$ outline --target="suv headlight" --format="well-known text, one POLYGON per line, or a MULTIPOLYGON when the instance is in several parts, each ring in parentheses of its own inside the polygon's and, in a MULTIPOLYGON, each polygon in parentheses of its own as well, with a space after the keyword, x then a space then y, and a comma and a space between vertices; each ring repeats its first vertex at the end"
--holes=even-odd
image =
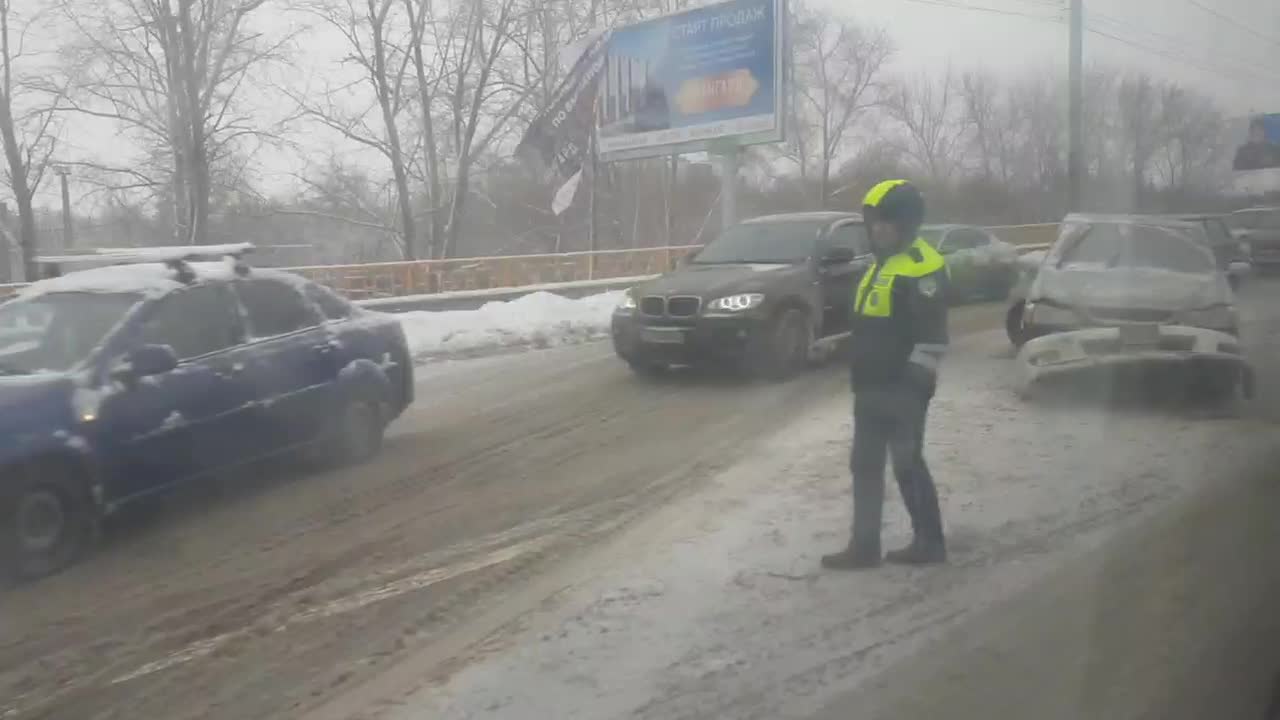
POLYGON ((1238 325, 1237 311, 1233 305, 1222 304, 1206 308, 1189 311, 1185 313, 1179 318, 1179 322, 1188 326, 1219 330, 1233 329, 1238 325))
POLYGON ((715 299, 706 306, 709 311, 735 313, 742 312, 756 308, 764 301, 764 295, 756 293, 738 294, 715 299))
POLYGON ((1072 327, 1081 324, 1080 318, 1073 310, 1050 302, 1039 301, 1033 303, 1029 303, 1026 315, 1027 324, 1039 326, 1060 327, 1072 327))
POLYGON ((630 290, 625 291, 615 310, 621 313, 626 313, 634 311, 637 307, 637 303, 633 291, 629 289, 630 290))

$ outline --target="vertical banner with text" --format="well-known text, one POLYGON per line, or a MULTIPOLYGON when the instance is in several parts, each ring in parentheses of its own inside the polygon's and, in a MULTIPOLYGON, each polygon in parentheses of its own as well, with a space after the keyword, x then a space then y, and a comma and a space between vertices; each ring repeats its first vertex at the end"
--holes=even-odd
POLYGON ((595 37, 585 48, 552 95, 547 107, 534 119, 516 149, 515 156, 542 176, 543 180, 556 190, 552 209, 558 216, 570 206, 580 183, 584 163, 588 160, 600 76, 605 67, 610 33, 604 32, 595 37))

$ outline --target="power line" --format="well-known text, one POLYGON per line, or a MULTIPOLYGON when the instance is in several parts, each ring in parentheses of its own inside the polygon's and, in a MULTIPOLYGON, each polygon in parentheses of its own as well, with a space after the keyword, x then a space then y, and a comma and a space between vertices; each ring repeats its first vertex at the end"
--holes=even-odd
MULTIPOLYGON (((1267 82, 1277 82, 1280 78, 1259 73, 1256 68, 1230 68, 1192 60, 1173 50, 1155 47, 1095 26, 1089 26, 1088 32, 1162 58, 1184 64, 1206 72, 1230 79, 1237 79, 1242 75, 1250 75, 1267 82)), ((987 6, 973 5, 955 0, 903 0, 918 4, 1028 19, 1058 25, 1064 24, 1064 18, 987 6)), ((1137 29, 1154 37, 1164 36, 1176 43, 1182 42, 1165 34, 1140 29, 1119 20, 1095 13, 1090 13, 1122 29, 1131 30, 1137 29)), ((1022 0, 1028 2, 1064 9, 1053 0, 1022 0)), ((1196 4, 1198 0, 1186 0, 1196 4)))
POLYGON ((1062 19, 1049 16, 1014 10, 973 5, 949 0, 905 0, 903 1, 932 6, 981 12, 1005 16, 1018 17, 1057 24, 1061 24, 1062 19))
POLYGON ((1017 0, 1021 2, 1038 7, 1060 11, 1064 11, 1067 9, 1066 0, 1017 0))
POLYGON ((1262 33, 1247 24, 1237 20, 1216 9, 1205 5, 1197 0, 1185 0, 1191 5, 1218 18, 1222 21, 1234 26, 1266 42, 1280 47, 1280 38, 1272 37, 1262 33))
MULTIPOLYGON (((1092 12, 1089 19, 1095 22, 1100 21, 1120 31, 1135 32, 1145 36, 1148 40, 1161 45, 1161 51, 1179 55, 1195 44, 1182 38, 1136 25, 1130 21, 1108 16, 1102 13, 1092 12)), ((1259 71, 1260 64, 1253 60, 1247 58, 1220 53, 1215 53, 1208 57, 1198 53, 1197 60, 1206 65, 1214 65, 1216 61, 1229 61, 1216 63, 1219 67, 1236 74, 1253 74, 1264 77, 1259 71)), ((1280 82, 1280 76, 1271 76, 1266 79, 1272 82, 1280 82)))
POLYGON ((1149 53, 1165 59, 1176 61, 1192 67, 1230 79, 1237 79, 1242 74, 1250 74, 1262 80, 1269 82, 1276 82, 1277 78, 1262 75, 1252 70, 1234 70, 1217 67, 1194 61, 1170 51, 1152 47, 1130 39, 1119 36, 1093 26, 1087 28, 1089 32, 1095 35, 1109 39, 1149 53))

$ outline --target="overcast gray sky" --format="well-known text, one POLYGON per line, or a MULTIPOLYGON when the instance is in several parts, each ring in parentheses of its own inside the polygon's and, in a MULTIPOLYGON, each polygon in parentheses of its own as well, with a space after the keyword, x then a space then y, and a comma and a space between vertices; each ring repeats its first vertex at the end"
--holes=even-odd
MULTIPOLYGON (((1280 0, 1085 0, 1086 25, 1120 39, 1110 39, 1090 31, 1085 38, 1085 61, 1101 60, 1125 66, 1142 66, 1158 76, 1178 80, 1211 93, 1233 111, 1280 110, 1280 0)), ((938 67, 950 60, 958 66, 978 64, 1014 72, 1052 62, 1065 70, 1068 50, 1067 0, 819 0, 823 5, 887 29, 898 44, 900 64, 938 67), (961 8, 952 5, 987 8, 991 11, 961 8)))
MULTIPOLYGON (((1103 61, 1121 67, 1142 67, 1158 77, 1177 80, 1215 96, 1228 110, 1242 115, 1254 111, 1280 111, 1280 0, 1086 0, 1087 26, 1112 37, 1090 32, 1085 39, 1086 61, 1103 61)), ((1066 68, 1068 30, 1065 21, 1067 0, 812 0, 863 22, 887 29, 897 45, 896 70, 940 69, 950 62, 960 70, 982 65, 997 72, 1015 74, 1046 67, 1066 68)), ((354 161, 372 161, 375 176, 386 173, 382 163, 326 132, 307 133, 303 154, 268 151, 259 154, 263 166, 258 179, 265 191, 285 190, 293 183, 292 173, 304 171, 307 161, 321 162, 335 147, 354 161)), ((303 49, 298 76, 334 73, 331 63, 345 52, 337 36, 328 33, 309 38, 303 49), (334 40, 330 47, 321 38, 334 40)), ((103 128, 85 127, 74 139, 81 152, 99 152, 111 143, 103 128)), ((278 12, 268 19, 274 31, 296 22, 296 16, 278 12)), ((264 92, 264 113, 279 109, 280 99, 264 92)))

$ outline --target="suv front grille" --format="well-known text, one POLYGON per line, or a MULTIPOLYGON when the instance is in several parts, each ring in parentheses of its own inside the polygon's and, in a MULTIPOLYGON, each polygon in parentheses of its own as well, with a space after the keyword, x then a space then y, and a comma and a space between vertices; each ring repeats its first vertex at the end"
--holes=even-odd
POLYGON ((674 296, 668 297, 651 295, 642 297, 640 301, 640 311, 643 316, 658 318, 677 318, 681 319, 696 318, 701 310, 702 299, 697 296, 674 296))
POLYGON ((701 306, 701 298, 694 296, 674 296, 667 299, 667 313, 672 317, 692 317, 697 315, 701 306))

